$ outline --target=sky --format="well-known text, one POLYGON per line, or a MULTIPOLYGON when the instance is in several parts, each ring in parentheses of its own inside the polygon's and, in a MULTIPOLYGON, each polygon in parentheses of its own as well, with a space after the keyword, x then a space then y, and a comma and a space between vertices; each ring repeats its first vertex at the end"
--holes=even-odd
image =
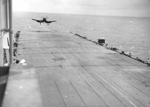
POLYGON ((36 12, 55 13, 63 13, 78 14, 82 14, 99 15, 126 15, 133 16, 131 15, 138 16, 138 15, 145 16, 150 16, 150 0, 12 0, 13 2, 13 11, 19 11, 32 12, 36 12))

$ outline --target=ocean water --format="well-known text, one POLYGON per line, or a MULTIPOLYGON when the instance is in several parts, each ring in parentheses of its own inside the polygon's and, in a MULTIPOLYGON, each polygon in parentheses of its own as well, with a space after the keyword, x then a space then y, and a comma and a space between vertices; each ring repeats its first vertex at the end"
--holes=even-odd
POLYGON ((71 32, 76 33, 82 36, 86 36, 89 39, 97 41, 99 38, 104 37, 109 46, 117 47, 119 49, 127 52, 131 52, 133 56, 138 57, 141 59, 145 60, 150 57, 150 17, 124 17, 106 16, 102 16, 82 15, 64 14, 44 13, 36 13, 14 12, 13 17, 13 30, 16 31, 21 30, 19 31, 28 32, 36 31, 40 29, 40 31, 54 31, 71 32), (33 18, 38 19, 42 19, 43 17, 47 17, 49 21, 50 20, 54 20, 58 21, 55 23, 53 23, 48 26, 47 24, 40 24, 36 22, 31 20, 33 18))

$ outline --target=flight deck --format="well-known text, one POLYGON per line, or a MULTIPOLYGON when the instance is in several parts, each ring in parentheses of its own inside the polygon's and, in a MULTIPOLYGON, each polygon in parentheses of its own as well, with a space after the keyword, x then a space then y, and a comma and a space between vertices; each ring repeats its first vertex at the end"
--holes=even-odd
POLYGON ((137 61, 101 46, 80 38, 66 31, 50 31, 46 32, 42 31, 34 32, 21 31, 19 42, 18 53, 19 54, 18 58, 26 60, 27 65, 18 65, 11 67, 8 79, 3 105, 2 107, 150 107, 150 67, 147 67, 147 65, 137 61))

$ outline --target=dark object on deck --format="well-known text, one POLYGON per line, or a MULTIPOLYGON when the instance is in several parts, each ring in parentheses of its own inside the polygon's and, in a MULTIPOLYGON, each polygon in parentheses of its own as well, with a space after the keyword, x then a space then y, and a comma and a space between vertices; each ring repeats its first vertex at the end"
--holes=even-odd
POLYGON ((41 19, 43 20, 31 19, 41 24, 42 23, 47 23, 49 26, 49 23, 55 22, 57 21, 47 21, 47 19, 45 18, 41 19))
POLYGON ((137 57, 136 60, 143 63, 145 62, 137 57))
POLYGON ((0 67, 0 79, 1 77, 0 82, 0 107, 1 107, 4 95, 6 87, 8 74, 9 72, 9 67, 0 67))
POLYGON ((131 57, 131 53, 129 52, 130 53, 125 53, 126 56, 131 57))
POLYGON ((148 58, 146 62, 147 62, 147 66, 150 66, 150 59, 148 58))
POLYGON ((103 38, 99 39, 98 38, 98 43, 101 44, 105 43, 105 39, 103 38))
POLYGON ((115 47, 111 47, 111 50, 116 51, 120 50, 119 49, 115 47))
POLYGON ((119 54, 123 54, 124 56, 125 52, 123 51, 119 54))

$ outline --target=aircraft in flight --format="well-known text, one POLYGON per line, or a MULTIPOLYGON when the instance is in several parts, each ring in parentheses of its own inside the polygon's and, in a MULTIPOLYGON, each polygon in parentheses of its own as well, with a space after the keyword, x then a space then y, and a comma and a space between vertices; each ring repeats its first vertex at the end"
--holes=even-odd
POLYGON ((41 24, 42 23, 47 23, 49 26, 49 23, 55 22, 57 21, 47 21, 47 19, 45 18, 41 19, 43 20, 31 19, 41 24))

